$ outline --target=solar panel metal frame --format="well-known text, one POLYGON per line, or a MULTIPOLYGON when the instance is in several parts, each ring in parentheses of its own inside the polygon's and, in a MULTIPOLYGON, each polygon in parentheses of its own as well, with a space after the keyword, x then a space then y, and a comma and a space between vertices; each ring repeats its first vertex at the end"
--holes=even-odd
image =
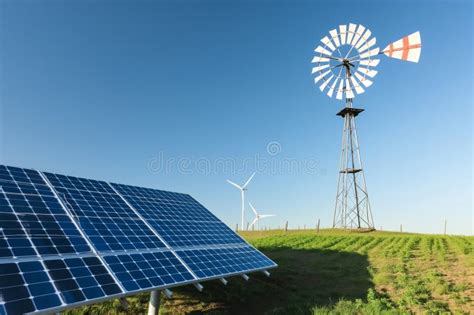
MULTIPOLYGON (((115 192, 128 206, 150 229, 155 235, 166 247, 159 250, 124 250, 123 254, 158 252, 171 252, 195 279, 174 284, 166 285, 127 292, 116 275, 109 266, 104 257, 113 255, 118 256, 117 252, 113 252, 103 255, 99 252, 80 226, 64 201, 59 195, 57 191, 46 176, 44 172, 32 169, 40 175, 54 195, 69 218, 85 240, 91 249, 91 253, 73 253, 54 256, 43 256, 39 255, 30 257, 25 257, 20 259, 12 258, 0 259, 0 263, 14 263, 30 261, 35 261, 41 263, 52 283, 54 282, 44 262, 52 260, 64 260, 72 258, 82 258, 93 257, 98 259, 106 269, 122 292, 115 294, 89 300, 63 305, 56 307, 35 311, 34 314, 48 314, 78 307, 89 304, 98 303, 109 300, 152 291, 157 290, 162 290, 192 284, 197 284, 201 282, 241 275, 248 273, 259 272, 271 269, 276 268, 277 264, 272 261, 274 265, 262 268, 258 268, 206 277, 198 277, 189 266, 177 252, 196 249, 197 250, 233 248, 251 248, 266 257, 259 251, 245 240, 239 235, 235 233, 243 242, 239 244, 203 245, 174 247, 169 245, 155 229, 140 214, 126 199, 123 195, 116 190, 110 182, 106 182, 115 192)), ((182 194, 190 197, 194 200, 190 195, 182 194)), ((37 252, 36 247, 33 248, 37 252)))

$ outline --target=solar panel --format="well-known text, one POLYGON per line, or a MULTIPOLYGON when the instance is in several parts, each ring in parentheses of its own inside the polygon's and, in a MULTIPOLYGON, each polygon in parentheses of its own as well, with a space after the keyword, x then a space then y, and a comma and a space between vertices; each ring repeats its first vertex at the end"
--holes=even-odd
POLYGON ((62 207, 52 191, 37 171, 1 166, 0 166, 0 258, 12 258, 16 257, 54 255, 90 252, 90 248, 62 207))
POLYGON ((250 246, 244 246, 242 247, 221 248, 199 249, 178 251, 178 254, 199 278, 203 279, 207 278, 220 277, 236 274, 246 273, 264 268, 276 267, 276 264, 261 253, 250 246))
POLYGON ((208 210, 190 196, 176 193, 172 194, 154 189, 136 187, 125 185, 111 184, 140 214, 166 241, 169 244, 174 247, 189 246, 200 246, 224 244, 247 244, 226 225, 219 220, 208 210))
POLYGON ((110 298, 119 297, 134 293, 187 284, 220 277, 273 268, 276 264, 247 243, 198 202, 189 195, 86 179, 0 165, 0 315, 41 311, 51 312, 110 298))

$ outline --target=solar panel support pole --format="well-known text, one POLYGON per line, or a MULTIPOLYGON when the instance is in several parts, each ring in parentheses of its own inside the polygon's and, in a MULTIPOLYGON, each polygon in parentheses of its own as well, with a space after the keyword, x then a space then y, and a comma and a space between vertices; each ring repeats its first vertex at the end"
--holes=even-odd
POLYGON ((166 289, 163 291, 167 299, 168 297, 168 299, 172 298, 173 292, 171 291, 172 290, 166 289))
POLYGON ((247 274, 243 274, 241 275, 244 280, 248 281, 249 280, 249 276, 245 275, 247 274))
POLYGON ((220 280, 223 285, 227 285, 228 281, 224 278, 220 278, 220 280))
POLYGON ((270 277, 270 274, 267 270, 263 270, 262 272, 265 276, 270 277))
POLYGON ((201 291, 205 288, 199 283, 195 283, 193 284, 199 292, 203 292, 201 291))
POLYGON ((148 315, 158 315, 159 313, 160 303, 161 291, 159 290, 153 290, 155 291, 151 291, 150 296, 149 306, 148 311, 148 315))

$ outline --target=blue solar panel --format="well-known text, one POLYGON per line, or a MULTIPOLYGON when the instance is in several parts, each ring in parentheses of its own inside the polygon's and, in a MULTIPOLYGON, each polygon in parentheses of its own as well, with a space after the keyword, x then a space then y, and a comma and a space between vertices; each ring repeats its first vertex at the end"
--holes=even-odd
POLYGON ((31 262, 9 263, 0 263, 0 314, 20 314, 48 309, 60 306, 62 302, 42 264, 36 260, 31 262))
POLYGON ((242 246, 244 247, 223 248, 188 250, 177 251, 177 253, 198 277, 202 279, 219 276, 219 277, 233 274, 249 272, 261 269, 276 267, 276 264, 260 252, 249 246, 242 246))
POLYGON ((152 288, 157 288, 165 286, 175 285, 193 280, 194 278, 190 272, 186 268, 172 253, 168 251, 161 252, 119 255, 113 256, 105 256, 105 260, 121 283, 124 288, 128 291, 142 290, 152 288))
POLYGON ((91 300, 122 293, 121 289, 99 259, 95 257, 86 257, 84 258, 72 258, 61 260, 47 260, 44 263, 56 287, 65 303, 70 304, 91 300))
POLYGON ((80 225, 95 247, 101 252, 110 251, 137 250, 155 249, 164 248, 165 246, 159 239, 110 186, 108 183, 104 182, 68 176, 44 173, 61 198, 65 200, 68 207, 78 221, 80 225))
POLYGON ((111 184, 140 214, 163 238, 168 244, 174 247, 189 246, 200 246, 224 244, 247 244, 226 225, 219 220, 208 210, 188 195, 183 194, 163 192, 163 191, 118 184, 111 184))
POLYGON ((91 252, 90 248, 62 207, 52 191, 37 171, 4 166, 0 165, 0 258, 36 256, 36 250, 40 256, 91 252))
POLYGON ((165 287, 176 286, 217 277, 271 268, 276 266, 273 262, 249 245, 209 211, 189 195, 86 179, 0 165, 0 315, 64 309, 71 305, 88 303, 101 299, 165 287))

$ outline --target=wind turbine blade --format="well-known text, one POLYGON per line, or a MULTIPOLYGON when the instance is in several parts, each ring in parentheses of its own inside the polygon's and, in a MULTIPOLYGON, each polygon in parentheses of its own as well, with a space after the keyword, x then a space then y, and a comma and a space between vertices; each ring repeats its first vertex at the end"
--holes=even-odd
POLYGON ((237 184, 229 180, 227 180, 228 183, 234 186, 240 190, 244 189, 237 184))
POLYGON ((336 99, 342 100, 343 90, 343 85, 344 79, 341 79, 340 82, 339 86, 337 90, 336 99))
POLYGON ((334 41, 336 47, 339 47, 340 45, 338 34, 336 29, 334 29, 329 32, 333 41, 334 41))
POLYGON ((336 50, 335 49, 335 47, 332 43, 330 39, 326 36, 325 37, 321 39, 321 42, 328 48, 332 51, 336 50))
POLYGON ((346 42, 347 44, 351 44, 353 37, 355 34, 356 29, 357 25, 352 23, 350 23, 349 26, 347 36, 346 42))
POLYGON ((373 49, 361 54, 359 58, 362 59, 364 59, 372 57, 378 55, 380 50, 379 48, 374 48, 376 49, 373 49))
POLYGON ((329 62, 330 60, 331 59, 319 56, 315 56, 312 60, 312 63, 321 62, 329 62))
POLYGON ((364 93, 365 90, 360 86, 359 82, 357 82, 356 78, 353 76, 351 76, 352 86, 354 87, 357 94, 361 94, 364 93))
POLYGON ((329 64, 324 64, 326 65, 322 65, 315 67, 312 68, 312 74, 314 74, 314 73, 325 69, 329 67, 331 65, 329 64))
POLYGON ((389 57, 417 63, 419 60, 421 53, 421 36, 419 31, 418 31, 394 42, 387 46, 383 51, 384 54, 389 57))
POLYGON ((354 46, 359 40, 363 34, 364 30, 365 32, 365 27, 363 25, 359 25, 357 30, 355 34, 351 44, 354 46))
POLYGON ((247 186, 253 178, 255 176, 256 172, 254 172, 245 183, 242 187, 242 188, 246 188, 247 186))
POLYGON ((365 32, 361 37, 361 38, 357 44, 356 43, 355 47, 358 51, 360 47, 369 39, 371 35, 371 31, 368 29, 367 28, 365 32))
POLYGON ((365 74, 370 77, 374 77, 378 72, 374 70, 372 70, 365 68, 362 67, 358 67, 357 70, 358 71, 365 74))
POLYGON ((363 59, 365 60, 361 60, 360 59, 359 64, 372 67, 375 67, 379 64, 380 60, 378 59, 363 59))
POLYGON ((335 89, 335 87, 339 79, 340 78, 336 78, 335 80, 328 91, 327 95, 330 97, 332 97, 335 89))
POLYGON ((260 219, 270 217, 274 217, 277 215, 273 214, 270 214, 266 215, 260 215, 259 217, 260 219))
POLYGON ((314 51, 316 52, 324 55, 331 56, 332 54, 331 52, 327 50, 320 46, 318 46, 314 51))
POLYGON ((347 30, 347 26, 345 25, 340 25, 339 27, 340 33, 341 45, 345 45, 346 41, 347 30))
POLYGON ((334 77, 334 75, 331 75, 328 79, 324 79, 324 81, 319 88, 320 88, 320 89, 322 92, 334 77))
POLYGON ((357 72, 355 72, 355 75, 364 86, 367 87, 371 86, 374 83, 371 81, 367 78, 363 76, 357 72))
POLYGON ((249 201, 249 205, 252 210, 255 214, 257 217, 258 215, 258 214, 256 210, 250 202, 249 201))
POLYGON ((349 79, 345 79, 346 83, 345 93, 346 97, 347 98, 351 99, 355 97, 354 92, 353 94, 352 89, 349 79))
POLYGON ((374 37, 371 39, 366 44, 362 45, 361 50, 360 48, 359 53, 361 53, 367 50, 376 44, 376 38, 374 37))
POLYGON ((252 226, 254 226, 257 221, 258 221, 258 217, 256 217, 249 226, 249 230, 252 226))
POLYGON ((316 83, 322 79, 324 77, 330 73, 331 73, 331 70, 327 70, 327 71, 314 78, 314 83, 316 83))

